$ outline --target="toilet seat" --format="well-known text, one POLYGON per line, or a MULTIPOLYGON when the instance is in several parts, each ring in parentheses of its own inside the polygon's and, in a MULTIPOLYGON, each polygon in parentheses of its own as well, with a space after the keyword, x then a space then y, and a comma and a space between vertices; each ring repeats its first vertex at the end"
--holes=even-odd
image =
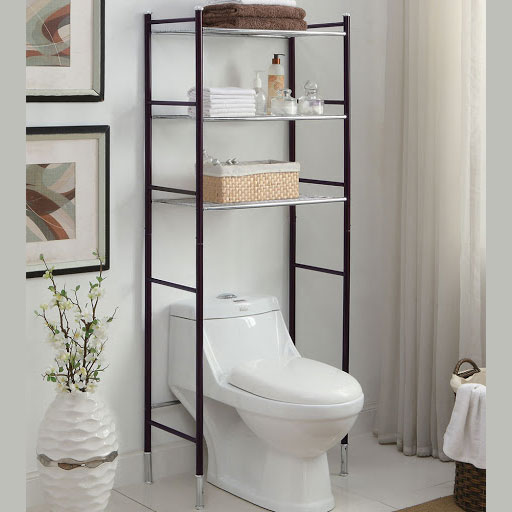
POLYGON ((234 367, 228 379, 229 384, 255 395, 272 400, 293 404, 316 405, 327 405, 344 404, 358 399, 364 394, 357 380, 345 372, 324 363, 301 357, 295 357, 284 362, 276 360, 261 359, 242 363, 234 367))

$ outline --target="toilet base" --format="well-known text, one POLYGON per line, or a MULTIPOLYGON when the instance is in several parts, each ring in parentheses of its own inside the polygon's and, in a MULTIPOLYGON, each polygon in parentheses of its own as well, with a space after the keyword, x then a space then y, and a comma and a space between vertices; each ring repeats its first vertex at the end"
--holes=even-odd
MULTIPOLYGON (((227 436, 221 435, 209 443, 208 456, 208 482, 247 501, 275 512, 327 512, 333 509, 335 504, 332 492, 327 457, 325 453, 313 458, 298 458, 279 451, 262 441, 240 420, 236 424, 232 422, 227 436)), ((223 411, 224 418, 228 411, 223 411)), ((220 435, 220 429, 215 432, 220 435)))
POLYGON ((312 502, 306 504, 292 503, 285 504, 271 500, 266 496, 258 495, 240 487, 227 482, 208 478, 209 483, 219 488, 258 506, 276 512, 328 512, 334 509, 335 505, 334 498, 331 494, 331 497, 322 501, 312 502))

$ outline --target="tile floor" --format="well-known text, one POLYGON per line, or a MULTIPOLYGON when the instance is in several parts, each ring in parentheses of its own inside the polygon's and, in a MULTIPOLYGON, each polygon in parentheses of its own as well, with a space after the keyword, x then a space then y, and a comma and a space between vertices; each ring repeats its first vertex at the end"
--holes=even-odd
MULTIPOLYGON (((351 437, 349 460, 350 476, 340 477, 334 473, 339 469, 338 454, 332 451, 330 459, 332 474, 333 493, 336 501, 335 512, 389 512, 452 494, 453 490, 454 463, 443 463, 431 458, 406 457, 399 453, 394 445, 382 446, 370 434, 351 437)), ((195 490, 195 479, 191 474, 160 480, 151 485, 139 484, 116 489, 112 496, 109 512, 178 512, 194 510, 195 490)), ((208 484, 205 496, 205 512, 262 512, 260 508, 208 484)), ((30 508, 27 512, 47 512, 47 507, 30 508)))

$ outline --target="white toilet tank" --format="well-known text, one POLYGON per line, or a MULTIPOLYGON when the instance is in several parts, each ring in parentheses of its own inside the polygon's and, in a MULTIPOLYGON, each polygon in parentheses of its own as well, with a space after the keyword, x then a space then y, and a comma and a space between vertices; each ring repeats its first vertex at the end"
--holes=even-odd
MULTIPOLYGON (((290 338, 276 298, 271 296, 235 296, 230 293, 211 299, 204 299, 203 329, 204 335, 203 349, 204 353, 204 385, 206 395, 212 378, 219 382, 225 382, 233 367, 243 362, 261 359, 285 360, 299 355, 290 338)), ((175 386, 187 389, 195 390, 195 359, 196 319, 195 297, 171 304, 170 309, 169 350, 169 364, 168 381, 171 388, 175 386)))

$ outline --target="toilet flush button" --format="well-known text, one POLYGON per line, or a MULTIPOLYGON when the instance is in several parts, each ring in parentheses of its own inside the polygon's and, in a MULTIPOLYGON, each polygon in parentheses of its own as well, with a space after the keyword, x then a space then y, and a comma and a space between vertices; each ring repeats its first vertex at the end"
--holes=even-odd
POLYGON ((235 294, 229 293, 224 293, 217 296, 217 299, 225 300, 230 299, 235 299, 237 296, 235 294))

